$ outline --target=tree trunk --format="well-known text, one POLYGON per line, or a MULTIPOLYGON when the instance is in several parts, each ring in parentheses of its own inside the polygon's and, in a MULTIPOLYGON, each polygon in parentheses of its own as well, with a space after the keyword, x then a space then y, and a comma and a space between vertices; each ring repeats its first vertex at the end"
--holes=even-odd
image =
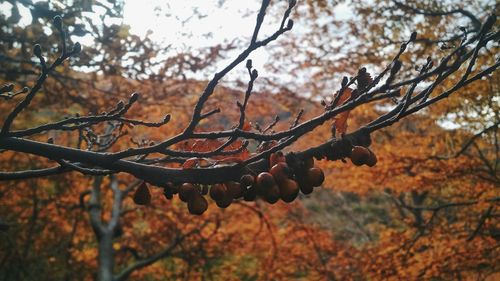
POLYGON ((98 275, 97 280, 100 281, 113 281, 114 254, 113 244, 112 237, 112 233, 107 231, 106 231, 99 241, 98 275))

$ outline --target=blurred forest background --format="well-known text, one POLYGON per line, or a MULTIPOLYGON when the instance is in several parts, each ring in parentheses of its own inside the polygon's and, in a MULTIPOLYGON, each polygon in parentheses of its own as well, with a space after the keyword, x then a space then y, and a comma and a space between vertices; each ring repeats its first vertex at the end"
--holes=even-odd
MULTIPOLYGON (((375 167, 355 167, 349 162, 318 162, 327 177, 323 186, 291 203, 236 202, 226 209, 218 209, 212 201, 203 216, 191 216, 180 199, 166 200, 159 189, 152 189, 153 201, 149 206, 135 206, 131 197, 125 199, 121 225, 113 244, 117 272, 131 270, 124 278, 135 280, 500 280, 500 182, 499 169, 500 73, 496 71, 488 77, 468 86, 446 99, 372 135, 378 163, 375 167)), ((32 84, 39 72, 32 48, 37 43, 49 51, 56 50, 59 40, 50 23, 54 15, 62 15, 71 42, 83 41, 82 53, 56 69, 34 101, 36 111, 20 115, 15 124, 27 127, 79 114, 96 113, 137 91, 142 93, 141 103, 132 108, 130 114, 139 119, 160 120, 166 111, 173 115, 168 128, 148 129, 130 126, 127 132, 135 142, 158 141, 178 133, 189 121, 191 108, 220 63, 242 48, 251 35, 251 26, 241 26, 239 36, 211 45, 189 46, 153 40, 154 32, 136 36, 122 19, 126 0, 56 0, 52 1, 8 0, 0 2, 0 84, 15 81, 20 86, 32 84)), ((293 12, 294 30, 268 46, 259 70, 258 93, 253 96, 247 111, 248 118, 254 125, 267 126, 279 115, 282 127, 293 122, 293 112, 304 110, 305 119, 324 109, 319 101, 330 99, 344 75, 352 76, 363 66, 372 74, 388 63, 414 30, 419 34, 410 51, 401 57, 404 77, 419 71, 414 67, 430 57, 437 60, 459 41, 465 29, 471 35, 479 31, 481 22, 493 11, 499 16, 499 2, 494 0, 403 1, 389 0, 362 1, 303 0, 293 12)), ((97 265, 97 241, 89 221, 86 203, 88 192, 94 182, 92 177, 70 173, 38 179, 0 182, 0 280, 93 280, 97 265)), ((247 80, 237 72, 224 80, 207 106, 225 108, 224 116, 204 121, 209 128, 226 128, 239 114, 233 97, 242 97, 247 80)), ((9 152, 0 153, 0 167, 3 171, 45 166, 45 160, 9 152)), ((158 16, 186 21, 182 36, 191 37, 188 22, 210 16, 196 7, 187 7, 181 12, 192 16, 176 19, 176 10, 165 4, 157 8, 158 16)), ((382 106, 364 105, 350 112, 349 128, 355 128, 388 109, 382 106)), ((330 129, 321 127, 294 145, 292 149, 307 148, 329 137, 330 129)), ((273 1, 264 25, 277 26, 288 1, 273 1)), ((250 7, 242 7, 241 16, 253 18, 260 1, 237 1, 250 7)), ((17 99, 0 100, 0 121, 4 118, 17 99)), ((50 135, 58 143, 70 144, 75 141, 62 131, 50 135)), ((497 42, 487 49, 492 53, 481 60, 497 60, 499 47, 497 42)), ((204 26, 207 39, 211 33, 224 33, 224 26, 232 23, 224 22, 219 30, 204 26)), ((105 188, 102 195, 106 209, 112 197, 111 190, 105 188)), ((231 0, 218 0, 213 5, 222 10, 231 0)), ((111 179, 105 178, 103 185, 111 184, 111 179)), ((119 184, 132 180, 125 177, 119 184)))

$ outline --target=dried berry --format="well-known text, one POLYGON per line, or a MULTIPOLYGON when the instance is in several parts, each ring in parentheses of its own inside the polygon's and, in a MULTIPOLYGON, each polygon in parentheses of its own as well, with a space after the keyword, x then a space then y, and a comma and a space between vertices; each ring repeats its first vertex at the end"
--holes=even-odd
POLYGON ((298 195, 299 191, 299 185, 294 180, 288 179, 286 181, 282 182, 279 186, 280 193, 280 197, 283 201, 288 203, 293 201, 294 200, 295 200, 298 195))
POLYGON ((208 207, 208 203, 206 199, 200 194, 195 194, 188 202, 188 209, 190 213, 196 215, 200 215, 204 213, 207 209, 208 207))
POLYGON ((253 185, 255 180, 253 175, 248 174, 241 176, 240 182, 243 187, 247 187, 253 185))
POLYGON ((236 182, 232 181, 224 183, 224 184, 226 187, 228 193, 234 200, 243 196, 243 190, 240 184, 236 182))
POLYGON ((304 194, 306 195, 312 193, 313 191, 313 186, 304 178, 298 178, 297 180, 299 185, 300 191, 304 194))
POLYGON ((216 201, 216 205, 220 208, 226 208, 230 206, 233 201, 233 198, 226 193, 226 195, 220 200, 216 201))
POLYGON ((323 171, 319 168, 315 167, 308 169, 306 176, 307 181, 314 187, 317 187, 321 185, 324 181, 325 177, 323 171))
POLYGON ((351 152, 351 153, 350 157, 353 164, 359 166, 365 164, 368 159, 370 155, 370 153, 368 149, 364 147, 360 146, 354 146, 351 152))
POLYGON ((273 175, 267 172, 261 172, 257 177, 256 182, 257 190, 260 192, 269 189, 275 185, 275 181, 273 175))
POLYGON ((278 186, 278 185, 274 184, 271 188, 267 189, 263 195, 264 200, 270 204, 273 204, 277 202, 280 198, 280 190, 278 186))
POLYGON ((187 202, 194 196, 197 191, 196 190, 193 184, 189 183, 184 183, 179 189, 179 197, 182 201, 187 202))
POLYGON ((243 198, 244 200, 249 202, 251 201, 255 201, 257 194, 257 192, 255 187, 252 186, 246 190, 243 196, 243 198))
POLYGON ((375 154, 369 149, 368 148, 369 153, 370 153, 368 158, 367 159, 365 164, 370 167, 371 167, 375 166, 377 162, 377 158, 375 154))
POLYGON ((285 180, 289 179, 292 174, 292 172, 290 168, 287 164, 283 162, 279 162, 273 166, 272 167, 269 172, 273 176, 275 181, 278 183, 285 181, 285 180))
POLYGON ((210 196, 214 201, 218 201, 223 199, 226 195, 227 191, 226 186, 221 184, 214 184, 210 189, 210 193, 209 191, 210 196))
POLYGON ((271 154, 269 159, 270 165, 270 167, 272 167, 278 163, 282 162, 286 162, 286 159, 284 155, 281 151, 277 151, 279 152, 273 153, 271 154))

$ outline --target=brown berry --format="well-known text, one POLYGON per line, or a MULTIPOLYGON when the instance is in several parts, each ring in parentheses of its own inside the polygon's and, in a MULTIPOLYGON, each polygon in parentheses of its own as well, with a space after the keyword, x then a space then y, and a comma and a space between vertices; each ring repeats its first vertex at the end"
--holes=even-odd
POLYGON ((297 196, 299 192, 299 186, 296 181, 289 179, 287 179, 287 180, 281 183, 280 183, 279 187, 280 193, 280 198, 285 202, 289 203, 296 199, 297 196))
POLYGON ((370 153, 368 149, 364 147, 360 146, 354 146, 351 152, 351 153, 350 157, 353 164, 357 166, 361 166, 361 165, 365 164, 369 157, 370 153))
POLYGON ((298 178, 298 182, 299 186, 301 192, 306 195, 312 193, 313 191, 313 187, 311 183, 305 179, 303 178, 298 178))
POLYGON ((243 196, 243 190, 240 184, 241 183, 233 182, 235 181, 225 182, 224 184, 226 187, 228 193, 234 200, 243 196))
POLYGON ((174 186, 171 182, 167 182, 163 189, 163 194, 167 200, 171 200, 173 197, 174 193, 173 188, 174 190, 174 186))
POLYGON ((318 187, 319 186, 323 183, 325 178, 324 175, 323 171, 319 168, 315 167, 308 169, 306 176, 307 181, 314 187, 318 187))
POLYGON ((233 201, 233 198, 226 193, 226 195, 220 200, 216 201, 216 205, 220 208, 226 208, 230 206, 233 201))
POLYGON ((200 194, 194 193, 194 194, 188 202, 188 209, 190 213, 196 215, 200 215, 204 213, 207 209, 208 207, 208 203, 206 199, 200 194))
POLYGON ((255 181, 255 177, 249 174, 246 174, 241 177, 240 182, 243 187, 247 187, 253 185, 253 184, 255 181))
POLYGON ((209 191, 210 196, 214 201, 218 201, 223 199, 226 196, 227 190, 226 186, 222 184, 214 184, 210 189, 210 193, 209 191))
POLYGON ((272 188, 267 189, 265 193, 263 195, 264 200, 270 204, 273 204, 277 202, 280 198, 280 191, 279 187, 276 184, 271 187, 272 188))
POLYGON ((373 151, 372 152, 369 148, 368 150, 370 154, 365 164, 370 167, 371 167, 375 166, 377 162, 377 158, 373 151))
POLYGON ((271 167, 281 162, 286 162, 286 159, 284 155, 281 151, 277 151, 279 152, 272 153, 270 156, 269 163, 270 161, 270 167, 271 167))
POLYGON ((183 183, 179 189, 179 197, 182 201, 187 202, 190 200, 193 195, 197 192, 193 184, 189 183, 183 183))
POLYGON ((269 172, 274 178, 277 183, 280 183, 286 181, 292 174, 291 170, 287 164, 283 162, 279 162, 273 166, 272 167, 269 172))
POLYGON ((273 186, 275 185, 275 181, 273 175, 267 172, 262 172, 257 176, 256 183, 257 188, 259 192, 262 191, 269 189, 273 186))
POLYGON ((252 186, 246 190, 243 196, 243 199, 246 201, 255 201, 257 194, 256 188, 252 186))
POLYGON ((135 191, 133 196, 133 200, 135 204, 140 205, 146 205, 150 204, 151 200, 151 195, 148 187, 146 183, 144 182, 142 182, 135 191))

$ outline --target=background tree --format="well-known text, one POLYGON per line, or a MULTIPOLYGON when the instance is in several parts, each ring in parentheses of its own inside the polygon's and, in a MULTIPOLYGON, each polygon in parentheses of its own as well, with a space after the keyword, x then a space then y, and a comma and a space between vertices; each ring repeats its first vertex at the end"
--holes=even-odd
MULTIPOLYGON (((485 134, 496 133, 497 122, 476 136, 465 130, 457 133, 474 141, 464 143, 465 150, 451 150, 442 138, 429 139, 429 132, 447 135, 446 131, 432 123, 435 115, 409 115, 422 109, 446 112, 447 108, 426 107, 455 92, 477 85, 482 77, 494 77, 498 62, 494 56, 499 34, 493 17, 488 18, 475 35, 470 36, 442 54, 444 60, 424 60, 416 73, 405 74, 404 52, 424 37, 412 35, 407 38, 385 71, 386 77, 376 85, 366 70, 354 68, 352 79, 346 78, 336 95, 327 99, 322 105, 298 98, 289 92, 269 97, 251 93, 258 76, 249 60, 246 65, 249 76, 248 90, 244 93, 216 86, 225 74, 243 62, 252 51, 273 41, 292 28, 293 22, 287 21, 295 2, 289 1, 275 33, 262 39, 257 36, 270 2, 263 1, 249 45, 235 60, 206 83, 168 84, 169 92, 159 93, 156 79, 142 80, 140 85, 116 75, 116 80, 103 80, 104 85, 121 84, 113 91, 137 88, 148 93, 140 105, 135 103, 137 96, 112 108, 113 101, 101 95, 91 110, 80 104, 74 111, 54 110, 64 104, 55 104, 48 112, 61 112, 47 117, 40 110, 28 111, 46 107, 42 98, 51 94, 42 86, 51 83, 46 74, 56 71, 65 58, 77 54, 78 47, 62 40, 59 55, 52 70, 51 59, 45 68, 39 46, 33 49, 42 65, 40 79, 27 91, 18 91, 24 84, 3 87, 2 117, 4 121, 1 142, 4 171, 0 176, 4 180, 25 179, 9 183, 2 191, 6 210, 17 210, 6 219, 16 226, 9 230, 1 274, 9 278, 40 279, 28 265, 41 264, 59 265, 41 267, 48 279, 89 279, 99 254, 98 278, 102 280, 122 280, 134 274, 160 279, 166 275, 174 279, 231 275, 238 279, 339 278, 401 278, 487 275, 498 270, 495 263, 494 224, 488 219, 494 216, 496 168, 476 171, 477 163, 487 164, 476 157, 461 157, 473 143, 480 154, 499 152, 488 148, 496 139, 479 139, 485 134), (390 188, 387 198, 395 202, 398 211, 373 216, 386 221, 365 227, 367 221, 349 219, 364 239, 378 243, 360 244, 359 239, 348 246, 333 239, 327 225, 320 221, 321 230, 306 219, 307 210, 298 203, 278 208, 264 206, 262 201, 273 202, 272 186, 258 184, 245 191, 248 199, 255 187, 261 199, 253 203, 233 202, 241 206, 222 213, 216 208, 229 204, 233 199, 217 200, 201 218, 189 216, 183 203, 176 199, 165 205, 162 192, 169 200, 183 182, 201 184, 200 189, 225 189, 218 184, 236 180, 246 174, 256 175, 270 169, 269 156, 287 147, 286 162, 293 170, 286 183, 298 182, 304 193, 310 193, 303 173, 311 158, 337 160, 350 157, 353 146, 370 146, 370 133, 389 126, 381 135, 373 134, 374 150, 384 165, 370 170, 344 168, 342 172, 330 171, 332 162, 323 162, 328 185, 365 196, 358 204, 393 211, 382 203, 368 202, 380 198, 369 193, 370 189, 390 188), (446 218, 438 224, 439 212, 457 206, 473 206, 473 213, 446 218), (467 201, 456 202, 448 195, 468 191, 467 186, 455 187, 468 181, 476 187, 467 201), (416 156, 411 147, 435 149, 432 157, 416 156), (82 213, 88 213, 98 244, 81 224, 88 224, 82 213), (451 154, 457 165, 442 165, 442 150, 451 154), (440 188, 441 175, 459 175, 467 171, 471 173, 445 182, 440 188), (133 190, 135 203, 147 203, 150 194, 152 202, 146 208, 135 206, 127 195, 133 190), (192 114, 174 111, 177 108, 194 109, 192 114), (347 113, 351 132, 345 135, 347 113), (456 257, 449 265, 436 266, 451 258, 456 257), (364 176, 353 181, 352 176, 356 171, 364 176), (461 244, 465 234, 470 242, 466 247, 461 244), (67 248, 63 256, 54 245, 67 248), (124 138, 125 130, 134 137, 129 141, 124 138), (266 111, 281 117, 275 122, 266 111), (458 268, 461 259, 472 263, 458 268), (390 263, 380 264, 386 256, 392 258, 390 263), (144 122, 164 117, 160 123, 144 122), (435 233, 444 233, 437 244, 435 233), (394 123, 407 115, 408 121, 394 123), (270 104, 282 104, 279 111, 270 104), (11 97, 23 102, 16 106, 11 97), (151 184, 163 188, 150 190, 151 184), (152 264, 161 259, 167 262, 152 264)), ((351 192, 332 196, 341 218, 352 214, 341 201, 357 202, 351 192)), ((188 204, 190 212, 199 213, 191 207, 204 199, 198 194, 188 204)), ((63 34, 56 17, 55 33, 63 34)), ((478 158, 494 159, 489 154, 478 158)))
MULTIPOLYGON (((375 137, 374 149, 380 159, 387 159, 386 165, 373 168, 373 177, 358 178, 356 172, 334 164, 324 172, 338 175, 326 184, 333 186, 336 190, 352 192, 388 202, 393 201, 395 208, 384 208, 394 215, 390 219, 384 213, 375 229, 355 230, 364 241, 374 236, 381 244, 380 251, 371 256, 371 261, 380 260, 385 266, 377 264, 366 272, 380 271, 373 275, 379 279, 393 278, 398 279, 438 278, 451 279, 484 278, 498 270, 494 261, 497 251, 495 214, 498 180, 498 111, 498 72, 461 90, 460 95, 452 95, 442 103, 427 109, 425 119, 414 116, 375 137), (378 237, 381 231, 379 224, 390 231, 386 244, 378 237), (399 240, 401 244, 388 253, 387 246, 393 244, 399 240), (393 262, 386 262, 388 255, 394 258, 393 262), (443 215, 446 219, 436 222, 443 215)), ((309 79, 315 94, 324 95, 328 93, 331 72, 341 73, 347 69, 363 65, 375 70, 380 62, 398 51, 400 42, 410 33, 412 26, 419 26, 419 35, 412 50, 400 57, 403 65, 400 75, 410 75, 415 72, 414 64, 422 54, 438 56, 458 44, 465 31, 470 37, 478 32, 478 23, 491 11, 499 11, 495 1, 450 2, 445 5, 438 1, 379 1, 375 2, 355 1, 346 2, 345 8, 354 12, 351 17, 338 18, 334 1, 306 2, 301 10, 303 18, 316 17, 325 20, 301 22, 312 26, 307 31, 290 40, 301 54, 296 55, 298 73, 309 73, 308 67, 312 68, 313 76, 309 79), (294 42, 317 42, 310 48, 302 48, 294 42), (333 70, 315 72, 320 66, 333 70)), ((363 122, 377 113, 370 110, 351 112, 351 122, 358 118, 363 122)), ((498 53, 498 45, 492 44, 489 53, 498 53)), ((492 62, 499 59, 494 55, 484 59, 492 62)), ((349 200, 341 199, 342 205, 349 207, 349 200)), ((450 77, 452 81, 459 81, 460 77, 450 77)), ((369 222, 373 225, 373 217, 368 217, 369 222)), ((360 208, 356 200, 353 207, 360 208)))

